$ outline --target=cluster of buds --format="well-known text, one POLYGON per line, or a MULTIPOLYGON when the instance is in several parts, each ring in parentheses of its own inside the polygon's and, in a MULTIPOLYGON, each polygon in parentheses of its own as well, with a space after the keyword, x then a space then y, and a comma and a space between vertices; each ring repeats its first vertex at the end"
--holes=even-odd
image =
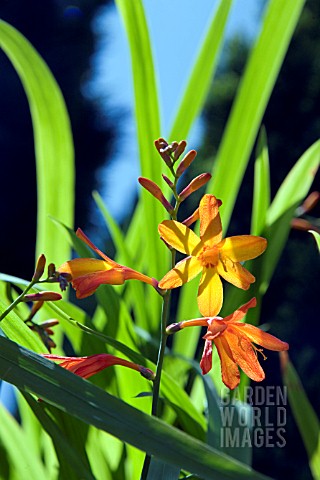
POLYGON ((60 323, 57 319, 51 319, 43 322, 39 324, 34 322, 33 318, 43 305, 45 300, 58 300, 62 297, 60 294, 53 292, 39 292, 39 294, 33 294, 36 295, 40 295, 40 293, 47 294, 53 294, 50 296, 43 295, 37 300, 35 299, 39 297, 30 296, 27 295, 24 297, 29 299, 24 301, 34 301, 29 315, 25 322, 29 328, 37 333, 49 352, 51 352, 51 349, 56 347, 55 343, 51 337, 54 333, 52 328, 60 323), (56 297, 52 297, 54 293, 56 297))
MULTIPOLYGON (((175 167, 176 163, 185 151, 187 145, 186 141, 174 142, 168 144, 166 140, 162 138, 155 141, 155 146, 161 157, 164 161, 173 176, 173 181, 164 174, 162 176, 164 180, 170 188, 176 201, 175 207, 165 198, 165 197, 161 189, 156 183, 149 179, 143 177, 139 177, 139 183, 161 203, 168 212, 172 218, 176 218, 177 209, 181 202, 185 200, 190 195, 206 184, 211 178, 210 173, 203 173, 194 178, 179 194, 177 191, 177 182, 182 175, 195 159, 197 154, 196 150, 191 150, 187 152, 179 163, 177 167, 175 167)), ((196 217, 187 219, 189 225, 198 218, 196 212, 192 215, 196 217)))
POLYGON ((320 234, 320 220, 307 214, 315 208, 320 199, 320 192, 316 191, 312 191, 308 196, 301 205, 297 208, 296 213, 296 218, 292 218, 291 224, 292 228, 299 230, 306 231, 312 230, 320 234))

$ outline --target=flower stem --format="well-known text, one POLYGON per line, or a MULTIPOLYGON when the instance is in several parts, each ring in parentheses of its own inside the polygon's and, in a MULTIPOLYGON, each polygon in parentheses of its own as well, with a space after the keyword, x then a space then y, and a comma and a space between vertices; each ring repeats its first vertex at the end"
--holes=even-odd
POLYGON ((29 291, 37 281, 32 280, 31 281, 29 284, 21 294, 4 310, 0 316, 0 321, 2 321, 18 303, 20 303, 24 297, 29 291))

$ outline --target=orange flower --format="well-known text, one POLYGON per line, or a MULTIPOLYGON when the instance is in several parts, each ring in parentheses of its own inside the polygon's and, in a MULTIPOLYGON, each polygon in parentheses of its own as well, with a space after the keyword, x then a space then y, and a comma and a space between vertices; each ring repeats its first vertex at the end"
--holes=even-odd
POLYGON ((246 314, 249 308, 256 306, 256 299, 254 298, 248 302, 226 318, 216 317, 199 318, 174 324, 167 327, 167 333, 173 333, 183 328, 190 326, 208 326, 207 332, 204 336, 205 342, 204 350, 200 364, 203 374, 208 373, 212 367, 212 341, 216 347, 220 358, 221 364, 222 379, 224 383, 229 389, 233 389, 237 387, 240 381, 240 376, 238 366, 244 371, 248 377, 255 381, 261 381, 266 377, 257 357, 257 352, 261 353, 264 359, 266 359, 261 349, 257 348, 254 344, 256 344, 273 351, 283 351, 289 349, 289 345, 284 342, 252 325, 240 322, 246 314))
POLYGON ((95 374, 113 365, 121 365, 139 372, 143 376, 149 380, 154 380, 155 374, 150 369, 118 357, 108 354, 99 354, 83 357, 67 357, 49 354, 44 354, 41 356, 54 361, 61 361, 60 366, 79 376, 86 379, 95 374))
POLYGON ((223 301, 223 290, 220 276, 225 280, 246 291, 255 280, 254 276, 239 263, 254 258, 263 253, 267 245, 267 241, 262 237, 247 235, 229 237, 222 240, 222 229, 219 208, 221 201, 217 200, 215 196, 207 194, 203 196, 199 207, 200 229, 200 238, 190 229, 182 223, 172 220, 165 221, 160 224, 158 229, 161 236, 167 243, 177 250, 188 255, 163 277, 159 284, 160 289, 170 289, 178 287, 192 279, 202 271, 202 275, 198 292, 198 304, 201 314, 205 316, 216 316, 221 309, 223 301))
POLYGON ((85 298, 94 293, 101 284, 107 284, 118 285, 123 284, 126 280, 135 279, 151 285, 157 288, 157 281, 128 267, 121 265, 111 259, 97 248, 89 239, 80 228, 76 231, 76 235, 98 254, 103 260, 92 258, 78 258, 66 262, 56 270, 60 273, 69 273, 72 277, 72 285, 76 292, 76 296, 80 299, 85 298))

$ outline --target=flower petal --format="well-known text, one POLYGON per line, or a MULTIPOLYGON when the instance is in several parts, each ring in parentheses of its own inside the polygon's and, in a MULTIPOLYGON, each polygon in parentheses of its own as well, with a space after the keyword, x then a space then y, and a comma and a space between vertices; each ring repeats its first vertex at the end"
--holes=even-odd
POLYGON ((57 271, 61 273, 67 273, 71 274, 73 280, 79 277, 84 275, 101 271, 106 271, 111 269, 112 267, 103 260, 96 259, 92 258, 78 258, 66 262, 59 267, 57 271))
POLYGON ((245 304, 240 307, 235 311, 231 314, 227 316, 222 320, 225 322, 240 322, 244 317, 249 309, 255 307, 256 305, 256 298, 253 298, 245 304))
POLYGON ((240 236, 235 236, 226 238, 219 243, 218 247, 220 251, 222 251, 223 255, 229 258, 235 262, 240 262, 258 257, 260 255, 264 252, 267 246, 267 240, 263 238, 258 236, 248 235, 242 235, 240 236))
POLYGON ((102 284, 107 284, 118 285, 123 284, 125 280, 123 270, 113 268, 113 269, 106 271, 92 273, 78 277, 72 281, 72 287, 76 290, 76 294, 77 298, 82 299, 87 297, 94 293, 98 287, 102 284))
POLYGON ((205 343, 203 352, 202 357, 200 363, 201 370, 203 375, 207 374, 211 369, 212 367, 212 341, 210 340, 206 340, 205 343))
POLYGON ((233 390, 239 385, 240 381, 240 375, 238 367, 234 359, 230 348, 227 340, 225 336, 221 335, 221 336, 215 338, 214 343, 217 349, 220 358, 222 378, 223 382, 229 389, 233 390))
POLYGON ((128 267, 122 267, 122 268, 124 275, 124 279, 126 280, 135 279, 154 286, 157 285, 157 281, 154 279, 143 274, 128 267))
POLYGON ((95 246, 80 228, 78 228, 76 232, 77 237, 79 238, 85 243, 94 251, 106 261, 111 267, 116 267, 120 265, 111 259, 95 246))
POLYGON ((215 196, 207 194, 208 195, 204 195, 200 203, 199 209, 200 223, 200 237, 203 243, 208 246, 212 247, 220 242, 222 238, 222 228, 220 216, 219 211, 219 206, 222 204, 216 198, 215 196))
POLYGON ((198 291, 198 306, 200 311, 203 316, 213 317, 217 315, 220 311, 222 306, 223 298, 223 294, 222 283, 218 274, 215 268, 204 268, 203 271, 198 291))
POLYGON ((265 377, 264 372, 257 358, 257 355, 251 343, 245 335, 241 334, 238 328, 235 328, 233 324, 228 325, 227 333, 225 333, 229 345, 232 352, 233 357, 235 361, 240 367, 248 377, 255 381, 262 381, 265 377))
POLYGON ((239 332, 241 332, 241 335, 245 335, 250 341, 263 347, 273 351, 279 351, 288 350, 289 346, 287 342, 283 342, 274 336, 252 325, 243 323, 233 324, 233 327, 239 329, 239 332))
POLYGON ((246 269, 239 263, 233 263, 230 259, 226 258, 221 258, 216 268, 219 274, 227 281, 239 288, 246 290, 250 287, 250 284, 255 282, 255 277, 246 269))
POLYGON ((158 285, 162 289, 170 289, 178 287, 191 280, 203 269, 196 257, 187 257, 176 264, 176 266, 165 275, 158 285))
POLYGON ((202 249, 202 244, 200 239, 193 231, 183 224, 179 222, 172 220, 165 220, 158 226, 158 230, 162 238, 170 245, 177 250, 183 253, 190 255, 194 255, 202 249))

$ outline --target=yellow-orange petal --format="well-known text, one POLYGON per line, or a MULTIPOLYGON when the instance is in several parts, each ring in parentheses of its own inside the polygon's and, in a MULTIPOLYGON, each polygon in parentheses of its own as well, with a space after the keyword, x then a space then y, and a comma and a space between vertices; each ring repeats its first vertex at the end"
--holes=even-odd
POLYGON ((165 220, 158 226, 158 230, 162 238, 170 245, 177 250, 183 253, 190 255, 194 255, 202 249, 202 244, 200 238, 190 229, 186 226, 179 222, 172 220, 165 220))
POLYGON ((96 259, 92 258, 78 258, 66 262, 57 269, 58 272, 71 274, 73 280, 81 276, 101 271, 109 271, 112 267, 107 263, 103 260, 96 259))
POLYGON ((226 333, 224 335, 226 336, 228 344, 232 352, 233 357, 235 361, 240 367, 248 377, 255 381, 262 381, 265 377, 264 372, 257 358, 256 352, 253 348, 251 343, 246 336, 241 334, 238 329, 234 327, 234 324, 230 323, 228 326, 226 333))
POLYGON ((178 287, 191 280, 203 269, 196 257, 187 257, 176 264, 174 268, 167 273, 158 284, 159 288, 164 289, 170 289, 178 287))
POLYGON ((255 277, 246 269, 239 263, 235 263, 227 258, 223 258, 223 261, 219 261, 216 268, 219 274, 227 281, 239 288, 246 290, 251 286, 249 285, 255 282, 255 277))
POLYGON ((224 384, 231 390, 235 389, 240 383, 240 375, 238 367, 234 359, 230 348, 227 339, 222 335, 214 338, 214 343, 217 349, 220 358, 221 366, 222 379, 224 384))
POLYGON ((96 247, 80 228, 78 228, 76 232, 77 237, 79 238, 85 243, 94 251, 106 261, 111 267, 116 267, 120 265, 115 262, 115 261, 111 259, 99 249, 96 247))
POLYGON ((241 334, 246 336, 250 341, 263 347, 273 351, 284 351, 289 349, 288 343, 282 341, 276 337, 252 325, 243 323, 233 324, 233 327, 237 329, 241 334))
POLYGON ((225 322, 240 322, 247 313, 248 310, 255 307, 257 302, 256 303, 256 298, 254 297, 245 304, 240 307, 235 311, 231 314, 227 316, 222 320, 225 322))
POLYGON ((222 237, 222 228, 220 216, 219 211, 219 206, 222 204, 212 195, 207 194, 203 196, 199 207, 200 225, 200 237, 203 243, 209 247, 213 247, 221 241, 222 237))
POLYGON ((218 249, 222 252, 223 256, 230 258, 234 262, 240 262, 258 257, 260 255, 264 252, 267 247, 267 240, 263 238, 258 236, 248 235, 237 236, 229 237, 224 239, 217 245, 218 249))
POLYGON ((72 287, 76 290, 76 294, 77 298, 82 299, 87 297, 94 293, 99 286, 103 284, 107 284, 118 285, 123 284, 125 280, 123 270, 114 268, 114 269, 92 273, 78 277, 72 281, 72 287))
POLYGON ((198 291, 198 306, 200 311, 203 316, 212 317, 216 316, 220 311, 222 306, 223 300, 223 292, 222 283, 218 274, 215 268, 203 268, 203 271, 198 291))

